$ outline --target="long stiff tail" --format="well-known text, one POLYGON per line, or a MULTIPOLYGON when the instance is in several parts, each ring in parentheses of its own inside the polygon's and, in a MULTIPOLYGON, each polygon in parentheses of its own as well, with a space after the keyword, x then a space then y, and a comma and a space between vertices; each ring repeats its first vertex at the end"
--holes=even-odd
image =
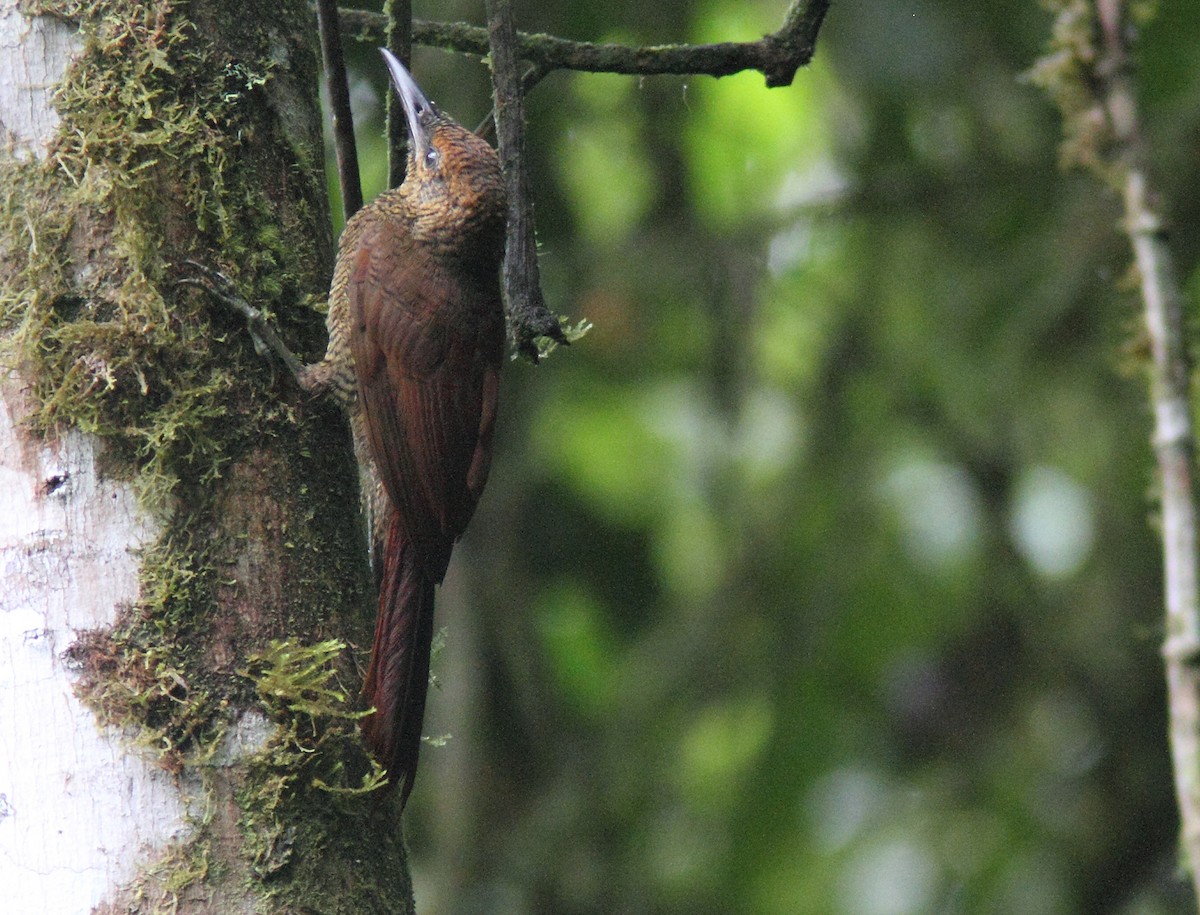
POLYGON ((406 804, 412 789, 417 766, 428 683, 433 625, 435 581, 422 570, 415 546, 405 541, 401 532, 398 513, 393 515, 389 524, 372 652, 364 685, 364 695, 376 712, 363 720, 362 730, 365 742, 376 758, 387 770, 391 787, 403 783, 401 809, 406 804))

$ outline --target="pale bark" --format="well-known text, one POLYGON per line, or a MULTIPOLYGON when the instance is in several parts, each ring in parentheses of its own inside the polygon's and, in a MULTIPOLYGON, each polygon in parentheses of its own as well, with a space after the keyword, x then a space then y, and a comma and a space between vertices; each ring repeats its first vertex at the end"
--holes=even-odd
MULTIPOLYGON (((168 773, 139 755, 128 753, 120 732, 97 727, 94 716, 73 693, 77 676, 64 656, 78 631, 113 626, 119 605, 135 601, 138 590, 137 550, 158 536, 158 522, 138 506, 131 485, 102 478, 96 463, 96 439, 72 431, 53 441, 38 441, 18 426, 28 411, 21 376, 12 370, 0 376, 0 846, 0 882, 12 912, 88 912, 190 830, 178 786, 168 773)), ((11 0, 0 3, 0 123, 18 155, 41 156, 59 118, 48 102, 76 44, 72 30, 56 20, 20 16, 11 0)))
POLYGON ((112 626, 119 604, 133 602, 138 591, 136 550, 157 536, 156 521, 138 507, 130 486, 100 477, 93 438, 72 431, 56 442, 37 442, 16 426, 22 417, 22 379, 11 372, 0 381, 0 672, 0 880, 12 912, 88 912, 189 831, 179 787, 168 773, 127 749, 121 733, 97 726, 94 716, 73 693, 76 676, 63 656, 78 631, 112 626))
MULTIPOLYGON (((336 714, 319 727, 343 735, 325 769, 311 766, 326 750, 313 726, 288 736, 286 697, 273 704, 256 691, 256 657, 280 638, 305 646, 333 638, 360 645, 370 637, 366 553, 360 532, 348 436, 336 413, 258 377, 227 396, 225 429, 214 429, 218 472, 187 477, 166 501, 147 502, 119 420, 96 425, 117 444, 74 427, 70 405, 49 434, 22 421, 44 407, 37 362, 0 335, 7 362, 0 375, 0 910, 26 913, 149 912, 409 912, 413 904, 397 817, 361 798, 329 794, 316 782, 358 784, 343 772, 366 761, 336 714), (151 704, 194 703, 206 716, 194 731, 169 732, 169 748, 144 743, 162 723, 137 717, 151 704), (88 644, 117 644, 129 621, 144 628, 113 662, 154 661, 110 683, 88 644), (239 425, 273 430, 259 439, 220 438, 239 425), (203 582, 200 588, 163 584, 155 569, 203 582), (126 703, 108 701, 102 687, 114 685, 126 703), (166 548, 174 565, 155 568, 166 548), (139 696, 136 674, 150 678, 139 696)), ((223 261, 187 204, 182 181, 206 168, 252 166, 251 183, 199 189, 216 208, 249 207, 228 230, 301 252, 287 280, 319 295, 331 265, 315 100, 315 61, 301 4, 241 11, 230 1, 182 9, 165 4, 92 4, 84 16, 110 16, 117 31, 136 20, 122 53, 139 54, 135 41, 159 42, 179 16, 206 17, 183 37, 216 60, 229 59, 228 88, 261 133, 257 146, 237 134, 238 163, 212 156, 190 172, 175 153, 148 151, 137 173, 121 174, 122 161, 83 143, 93 187, 132 186, 120 215, 104 213, 105 197, 94 191, 53 245, 42 235, 31 200, 24 246, 61 257, 60 287, 26 291, 29 309, 52 307, 54 323, 70 321, 75 301, 104 334, 122 319, 125 289, 160 292, 168 310, 159 327, 213 319, 212 364, 258 365, 232 323, 202 306, 187 318, 169 310, 184 302, 168 275, 185 255, 223 261), (153 246, 130 250, 130 221, 142 213, 153 246), (271 35, 270 61, 249 58, 264 34, 271 35)), ((19 11, 15 0, 0 0, 0 157, 37 164, 61 127, 50 101, 74 54, 84 53, 73 23, 19 11)), ((133 365, 127 399, 190 400, 168 366, 133 365)), ((10 314, 22 260, 11 238, 0 238, 0 297, 10 314)), ((168 68, 159 68, 144 119, 178 117, 168 68)), ((55 159, 57 167, 38 193, 69 202, 83 172, 55 159)), ((197 122, 212 142, 181 147, 205 156, 228 125, 216 118, 197 122)), ((352 698, 357 687, 351 655, 343 652, 340 688, 352 698)), ((321 317, 302 311, 291 325, 317 328, 321 317)), ((3 187, 0 198, 9 213, 18 189, 3 187)))

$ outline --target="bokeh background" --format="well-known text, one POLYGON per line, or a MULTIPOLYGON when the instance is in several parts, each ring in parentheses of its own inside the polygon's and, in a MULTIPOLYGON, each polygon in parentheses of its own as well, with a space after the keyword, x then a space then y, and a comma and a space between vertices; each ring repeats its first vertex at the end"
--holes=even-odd
MULTIPOLYGON (((438 601, 445 637, 427 732, 450 739, 427 749, 407 823, 422 913, 707 913, 893 915, 916 913, 1188 913, 1196 906, 1179 874, 1161 672, 1160 572, 1139 313, 1116 196, 1090 176, 1059 168, 1060 120, 1046 97, 1023 77, 1044 49, 1052 18, 1035 0, 834 0, 812 64, 786 89, 766 90, 761 76, 673 78, 553 73, 529 97, 529 146, 546 295, 554 310, 595 322, 588 337, 537 367, 515 362, 506 369, 498 450, 488 491, 438 601)), ((1140 40, 1139 85, 1181 269, 1195 300, 1200 236, 1200 1, 1164 0, 1140 40)), ((528 0, 515 4, 521 28, 583 40, 639 43, 754 39, 779 27, 785 0, 528 0)), ((432 98, 470 127, 490 110, 488 74, 481 62, 420 48, 414 71, 432 98)), ((367 196, 379 191, 386 173, 379 124, 384 73, 373 47, 349 46, 367 196)), ((482 3, 415 1, 416 16, 482 22, 482 3)))

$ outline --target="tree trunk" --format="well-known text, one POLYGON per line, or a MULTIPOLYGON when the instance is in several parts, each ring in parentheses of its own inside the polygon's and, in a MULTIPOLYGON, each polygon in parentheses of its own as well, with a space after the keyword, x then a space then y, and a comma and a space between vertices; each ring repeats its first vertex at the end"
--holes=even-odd
POLYGON ((0 880, 7 910, 26 912, 412 912, 411 890, 397 818, 370 789, 379 776, 358 742, 355 718, 361 652, 341 647, 368 645, 373 614, 351 451, 343 417, 333 407, 304 400, 256 354, 242 323, 193 287, 177 285, 188 258, 224 269, 255 303, 272 309, 295 350, 320 353, 323 321, 311 306, 326 290, 332 254, 316 94, 315 29, 306 3, 37 2, 0 0, 0 451, 0 880))

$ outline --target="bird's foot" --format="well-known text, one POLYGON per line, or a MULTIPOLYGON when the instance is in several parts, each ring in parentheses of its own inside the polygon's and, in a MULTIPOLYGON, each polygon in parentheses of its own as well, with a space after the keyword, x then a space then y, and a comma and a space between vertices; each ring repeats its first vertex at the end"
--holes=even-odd
POLYGON ((281 361, 294 378, 299 378, 303 370, 301 363, 278 336, 261 311, 249 303, 239 292, 235 284, 226 274, 193 260, 183 260, 180 265, 194 271, 196 275, 180 277, 175 281, 177 285, 187 285, 202 289, 214 299, 244 316, 256 351, 260 356, 267 357, 272 354, 281 361))

